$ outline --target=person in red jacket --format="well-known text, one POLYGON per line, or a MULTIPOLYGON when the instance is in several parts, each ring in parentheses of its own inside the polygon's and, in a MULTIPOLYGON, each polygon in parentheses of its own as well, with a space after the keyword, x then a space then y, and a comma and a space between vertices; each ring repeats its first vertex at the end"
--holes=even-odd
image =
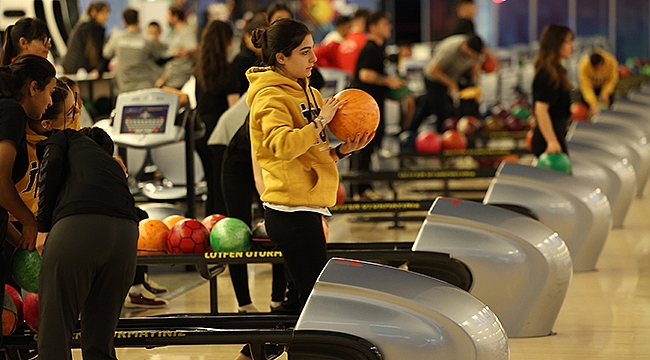
POLYGON ((316 63, 317 66, 322 67, 340 68, 337 55, 340 44, 345 38, 349 32, 351 27, 351 18, 347 16, 341 15, 335 19, 335 30, 328 33, 321 43, 315 47, 314 51, 318 59, 316 63))
POLYGON ((359 8, 354 14, 350 31, 338 48, 337 59, 340 68, 353 76, 356 68, 357 60, 362 49, 365 45, 367 41, 366 28, 366 21, 371 12, 367 9, 363 8, 359 8))

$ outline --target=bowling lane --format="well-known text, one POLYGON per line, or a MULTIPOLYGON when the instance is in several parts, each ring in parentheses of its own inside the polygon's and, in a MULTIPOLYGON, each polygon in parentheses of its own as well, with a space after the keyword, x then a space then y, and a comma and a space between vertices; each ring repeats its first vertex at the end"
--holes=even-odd
POLYGON ((510 339, 511 358, 531 360, 546 359, 647 359, 650 351, 650 312, 648 312, 648 298, 650 298, 650 263, 648 259, 650 251, 650 234, 648 221, 650 200, 646 198, 633 201, 624 229, 613 230, 610 234, 597 265, 598 271, 574 274, 568 293, 554 328, 558 335, 546 337, 522 339, 510 339))

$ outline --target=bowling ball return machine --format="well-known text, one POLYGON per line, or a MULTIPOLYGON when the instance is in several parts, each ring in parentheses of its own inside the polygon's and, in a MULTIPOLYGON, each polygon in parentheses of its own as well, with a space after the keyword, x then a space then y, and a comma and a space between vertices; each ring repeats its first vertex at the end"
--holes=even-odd
POLYGON ((202 177, 202 172, 195 169, 196 160, 194 140, 202 134, 201 123, 197 123, 195 110, 191 110, 179 103, 179 95, 159 89, 148 89, 119 94, 111 123, 107 130, 112 139, 120 148, 120 154, 126 161, 130 170, 134 169, 136 186, 130 186, 134 195, 144 195, 147 199, 159 203, 155 205, 147 204, 146 210, 152 218, 163 218, 169 215, 183 215, 190 218, 194 217, 196 198, 196 179, 202 177), (162 167, 158 162, 164 163, 166 175, 168 170, 176 175, 176 185, 164 178, 160 183, 143 178, 154 169, 162 167), (185 210, 164 203, 165 201, 184 200, 187 205, 185 210), (155 162, 152 153, 160 154, 155 162), (184 151, 185 157, 179 156, 184 151))
MULTIPOLYGON (((253 359, 268 359, 265 350, 267 345, 284 346, 291 359, 402 359, 406 358, 467 359, 509 359, 509 347, 506 333, 497 317, 490 308, 462 289, 439 280, 412 272, 363 261, 333 258, 325 266, 300 316, 256 315, 233 316, 195 315, 177 315, 141 318, 120 319, 115 336, 115 347, 152 347, 176 345, 221 344, 251 344, 253 359)), ((37 336, 33 332, 22 329, 4 339, 3 347, 11 360, 18 359, 19 349, 35 349, 37 336)), ((75 332, 72 346, 78 346, 82 334, 75 332)))
POLYGON ((574 271, 593 271, 612 226, 612 216, 609 201, 600 189, 593 184, 556 171, 512 163, 501 163, 483 201, 486 205, 509 204, 527 208, 536 215, 540 222, 557 232, 567 245, 572 258, 574 271))

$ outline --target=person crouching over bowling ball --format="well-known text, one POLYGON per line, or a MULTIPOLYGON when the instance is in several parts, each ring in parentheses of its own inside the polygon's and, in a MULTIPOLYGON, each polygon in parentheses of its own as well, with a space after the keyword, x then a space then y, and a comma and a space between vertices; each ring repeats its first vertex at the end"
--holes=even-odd
POLYGON ((71 359, 70 342, 81 312, 81 345, 83 357, 87 359, 116 359, 113 339, 123 301, 134 278, 138 235, 138 218, 123 169, 112 157, 114 145, 107 133, 98 128, 83 128, 79 132, 67 129, 53 135, 37 145, 37 155, 42 164, 39 181, 38 237, 36 247, 43 257, 39 281, 39 306, 40 312, 38 346, 39 357, 45 359, 71 359))

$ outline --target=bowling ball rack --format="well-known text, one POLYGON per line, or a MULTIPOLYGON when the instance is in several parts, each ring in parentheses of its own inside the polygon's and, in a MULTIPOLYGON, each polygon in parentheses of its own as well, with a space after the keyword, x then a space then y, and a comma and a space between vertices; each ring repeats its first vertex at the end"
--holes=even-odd
MULTIPOLYGON (((450 180, 457 180, 487 178, 493 178, 496 172, 495 168, 460 169, 444 167, 440 169, 405 169, 394 171, 349 171, 341 174, 342 181, 353 183, 376 181, 387 182, 394 200, 350 202, 329 208, 334 214, 351 213, 392 213, 392 216, 361 216, 350 219, 355 222, 392 222, 391 228, 403 228, 401 222, 406 221, 420 222, 424 220, 424 215, 418 216, 403 216, 401 212, 414 211, 425 211, 429 209, 434 200, 407 200, 399 199, 396 183, 405 181, 424 180, 442 180, 442 188, 421 189, 425 192, 437 192, 441 195, 449 197, 458 192, 476 192, 481 190, 474 188, 450 187, 450 180)), ((412 153, 399 155, 401 160, 409 158, 428 158, 435 157, 440 159, 443 164, 449 159, 461 156, 484 157, 500 157, 515 154, 529 154, 526 149, 507 149, 475 148, 462 150, 445 150, 440 154, 424 154, 412 153)))
MULTIPOLYGON (((472 281, 471 274, 465 265, 447 254, 430 252, 415 252, 411 251, 412 242, 372 242, 368 243, 327 243, 328 258, 334 257, 347 258, 374 262, 394 266, 399 266, 403 264, 412 265, 418 268, 420 273, 446 281, 468 291, 472 281)), ((210 252, 202 254, 178 254, 137 256, 138 265, 194 265, 200 276, 210 282, 210 314, 219 314, 217 301, 218 297, 217 275, 224 271, 225 265, 238 264, 265 263, 282 263, 284 260, 280 251, 276 250, 252 250, 244 252, 210 252)))
MULTIPOLYGON (((265 350, 270 344, 288 345, 293 359, 311 359, 316 354, 334 351, 345 354, 344 358, 357 359, 382 359, 380 352, 372 343, 353 335, 323 331, 292 331, 299 316, 292 315, 258 314, 238 314, 218 313, 217 295, 217 275, 222 272, 225 265, 251 263, 275 263, 283 261, 282 252, 275 250, 253 250, 246 252, 154 255, 137 256, 138 265, 195 265, 200 275, 210 281, 211 312, 206 314, 178 314, 133 318, 121 318, 116 329, 114 343, 115 347, 140 347, 149 348, 174 345, 227 344, 250 343, 253 359, 266 359, 265 350)), ((375 243, 328 243, 328 257, 350 258, 377 262, 392 266, 407 265, 410 270, 446 281, 468 292, 471 287, 473 279, 468 267, 448 254, 432 252, 411 251, 412 242, 379 242, 375 243)), ((37 348, 37 334, 23 325, 10 336, 4 338, 2 347, 9 360, 25 359, 23 353, 37 348)), ((73 348, 79 348, 81 335, 78 325, 71 344, 73 348)))

